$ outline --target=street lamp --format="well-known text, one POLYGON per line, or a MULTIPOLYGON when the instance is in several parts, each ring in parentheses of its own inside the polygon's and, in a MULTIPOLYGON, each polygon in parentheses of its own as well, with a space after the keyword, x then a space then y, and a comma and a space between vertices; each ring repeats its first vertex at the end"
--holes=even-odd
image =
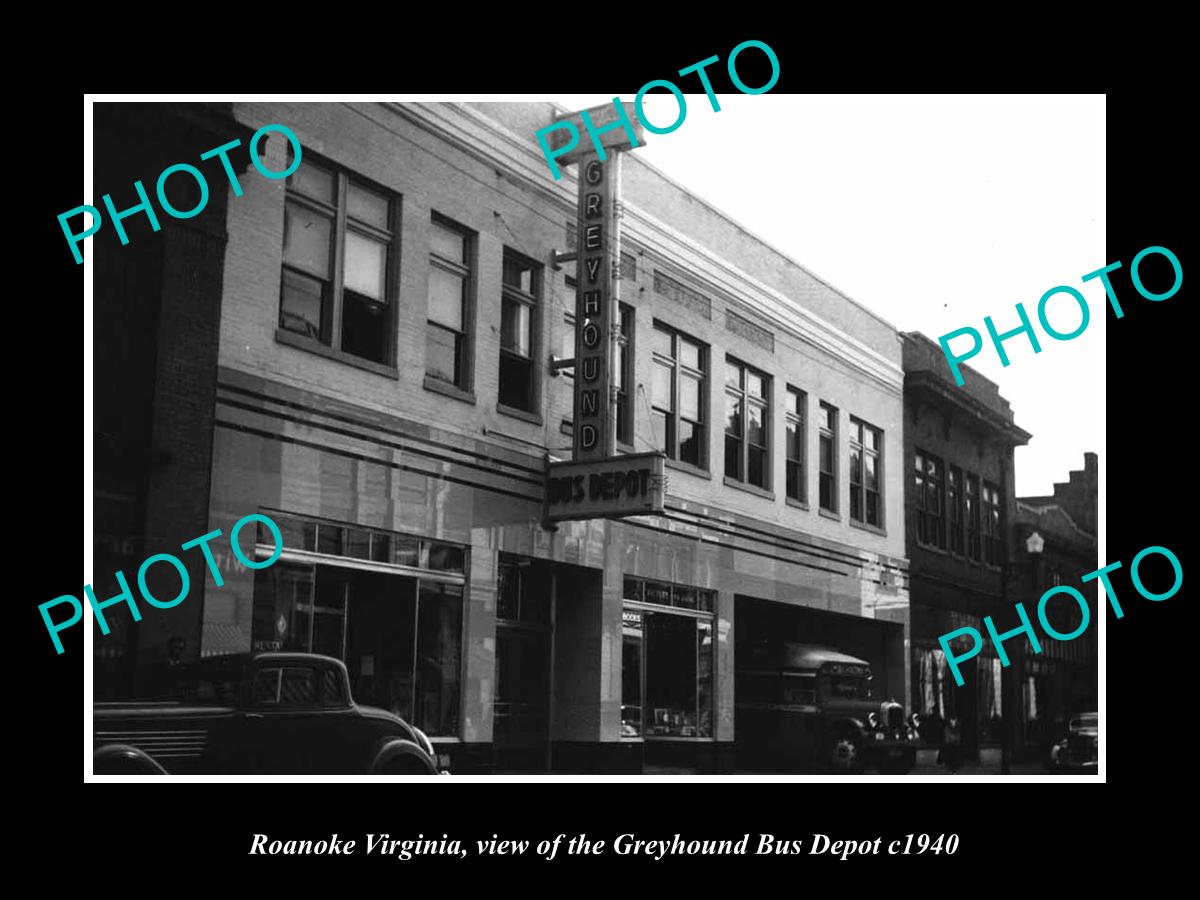
MULTIPOLYGON (((1015 743, 1017 716, 1021 714, 1022 705, 1018 694, 1019 686, 1012 671, 1015 665, 1020 664, 1023 671, 1023 644, 1015 646, 1014 659, 1010 665, 1001 669, 1002 716, 1003 720, 1001 774, 1010 774, 1011 760, 1015 743)), ((1045 539, 1036 531, 1032 531, 1026 539, 1025 544, 1026 552, 1030 560, 1028 590, 1029 595, 1036 594, 1038 583, 1038 564, 1045 545, 1045 539)))

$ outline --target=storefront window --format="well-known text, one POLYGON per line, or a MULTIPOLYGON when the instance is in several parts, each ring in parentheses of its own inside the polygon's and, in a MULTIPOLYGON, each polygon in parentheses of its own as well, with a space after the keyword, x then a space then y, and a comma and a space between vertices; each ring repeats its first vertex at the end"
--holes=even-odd
POLYGON ((433 736, 457 735, 461 678, 462 586, 422 577, 419 573, 369 571, 355 564, 360 558, 441 572, 462 572, 465 567, 465 547, 380 531, 352 528, 272 514, 286 535, 312 535, 315 547, 340 547, 341 555, 319 563, 279 562, 255 573, 252 642, 253 651, 283 650, 323 654, 345 661, 355 702, 391 711, 433 736))
POLYGON ((712 737, 714 625, 712 616, 701 613, 715 608, 714 592, 636 579, 625 579, 626 606, 623 611, 622 737, 712 737))
POLYGON ((642 693, 641 660, 642 644, 641 613, 634 613, 637 628, 632 628, 629 623, 630 611, 625 611, 624 616, 626 621, 624 629, 623 646, 621 724, 621 737, 637 737, 642 734, 641 699, 642 693))
POLYGON ((419 596, 416 681, 417 689, 415 724, 431 735, 452 735, 457 733, 461 663, 460 655, 462 620, 462 586, 421 582, 419 596))

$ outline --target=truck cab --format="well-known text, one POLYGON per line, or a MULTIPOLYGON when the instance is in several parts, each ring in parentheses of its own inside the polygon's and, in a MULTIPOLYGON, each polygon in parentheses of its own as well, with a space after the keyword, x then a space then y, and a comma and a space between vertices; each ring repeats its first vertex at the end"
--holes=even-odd
POLYGON ((855 774, 872 765, 885 774, 905 774, 914 767, 919 743, 914 719, 907 718, 899 701, 874 697, 870 663, 830 647, 801 643, 787 643, 755 647, 739 658, 735 678, 735 718, 739 764, 790 769, 814 764, 833 773, 855 774))

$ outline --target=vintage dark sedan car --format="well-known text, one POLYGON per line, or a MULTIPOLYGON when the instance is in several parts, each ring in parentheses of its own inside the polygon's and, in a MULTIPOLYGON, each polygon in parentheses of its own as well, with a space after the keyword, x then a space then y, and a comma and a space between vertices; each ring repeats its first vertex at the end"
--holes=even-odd
POLYGON ((212 657, 160 673, 149 700, 97 703, 94 707, 94 774, 374 774, 427 775, 446 774, 447 760, 437 756, 430 741, 421 731, 390 712, 354 703, 346 669, 341 660, 306 653, 262 653, 212 657))
POLYGON ((1096 774, 1098 770, 1098 712, 1089 712, 1070 717, 1067 737, 1051 746, 1047 766, 1052 771, 1067 774, 1096 774))

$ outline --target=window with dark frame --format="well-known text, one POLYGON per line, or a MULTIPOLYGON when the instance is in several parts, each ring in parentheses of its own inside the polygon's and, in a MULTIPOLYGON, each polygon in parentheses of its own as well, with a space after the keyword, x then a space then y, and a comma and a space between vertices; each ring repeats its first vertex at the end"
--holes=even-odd
POLYGON ((500 361, 499 368, 499 403, 505 406, 530 413, 537 412, 536 394, 537 390, 536 368, 534 364, 538 311, 540 304, 542 269, 541 265, 505 247, 503 258, 500 361))
POLYGON ((880 486, 880 470, 883 441, 882 431, 852 416, 850 422, 850 519, 875 527, 882 527, 883 519, 880 486))
MULTIPOLYGON (((255 651, 279 650, 322 654, 344 660, 356 701, 390 710, 433 736, 458 735, 462 652, 463 578, 466 562, 464 546, 354 525, 317 521, 274 511, 270 513, 292 548, 322 554, 309 562, 283 561, 255 573, 250 647, 255 651), (364 563, 387 563, 407 569, 381 571, 364 563)), ((345 706, 347 700, 339 685, 321 687, 324 706, 345 706)), ((273 537, 260 527, 257 541, 259 554, 274 546, 273 537)), ((296 682, 292 695, 307 698, 320 686, 296 682)), ((286 671, 281 686, 264 690, 287 702, 289 688, 286 671)))
POLYGON ((949 466, 947 470, 946 497, 948 541, 950 551, 957 555, 963 555, 963 534, 962 485, 963 481, 962 470, 955 466, 949 466))
POLYGON ((981 555, 979 491, 979 480, 977 476, 967 473, 965 481, 965 518, 967 534, 967 556, 971 559, 978 561, 981 555))
POLYGON ((914 493, 917 516, 917 539, 920 544, 945 549, 944 484, 944 464, 939 457, 917 450, 914 456, 914 493))
POLYGON ((472 263, 474 244, 472 232, 435 213, 431 217, 430 238, 430 254, 426 354, 426 375, 466 391, 471 389, 470 363, 471 357, 470 323, 471 319, 472 263))
POLYGON ((709 738, 713 737, 714 681, 715 591, 626 577, 624 581, 622 617, 622 676, 621 709, 622 737, 669 738, 709 738))
POLYGON ((822 401, 820 405, 819 432, 819 502, 820 508, 829 512, 837 513, 836 449, 838 409, 822 401))
POLYGON ((620 310, 620 319, 614 367, 614 383, 616 390, 616 439, 618 443, 629 446, 633 444, 633 411, 628 392, 628 386, 633 383, 633 348, 632 341, 635 318, 634 308, 622 303, 618 305, 620 310))
POLYGON ((769 446, 770 418, 769 413, 771 377, 731 357, 727 357, 726 370, 725 476, 764 489, 769 489, 769 446))
POLYGON ((989 565, 1000 566, 1002 559, 1001 507, 999 487, 989 482, 984 482, 982 494, 982 517, 983 559, 989 565))
POLYGON ((786 495, 799 502, 806 502, 805 443, 806 436, 804 425, 806 408, 806 393, 788 385, 785 421, 786 495))
POLYGON ((707 466, 705 417, 706 392, 707 350, 706 346, 660 323, 655 321, 652 336, 653 365, 651 391, 652 427, 658 446, 668 457, 702 468, 707 466))
MULTIPOLYGON (((632 345, 635 316, 634 308, 622 303, 620 307, 621 318, 614 372, 614 379, 617 390, 617 407, 616 438, 618 443, 628 446, 633 445, 633 408, 629 399, 627 387, 634 380, 633 365, 634 359, 632 345)), ((572 359, 575 351, 575 317, 571 312, 564 312, 565 331, 562 338, 561 359, 572 359)), ((559 370, 568 381, 574 381, 574 365, 559 370)))
POLYGON ((398 198, 348 173, 307 159, 286 181, 283 258, 279 328, 358 358, 393 367, 393 277, 389 271, 396 256, 398 198))

